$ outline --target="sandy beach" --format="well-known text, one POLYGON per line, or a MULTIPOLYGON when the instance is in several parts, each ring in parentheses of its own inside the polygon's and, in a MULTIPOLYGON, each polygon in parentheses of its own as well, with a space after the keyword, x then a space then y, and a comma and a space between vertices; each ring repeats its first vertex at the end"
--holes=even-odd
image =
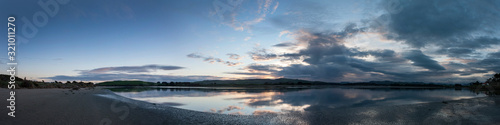
MULTIPOLYGON (((254 116, 246 115, 230 115, 193 111, 128 99, 114 94, 108 90, 96 88, 97 89, 84 89, 73 91, 66 89, 20 89, 16 90, 16 107, 15 118, 6 115, 10 110, 4 107, 8 105, 8 101, 3 101, 4 108, 0 109, 4 113, 0 117, 0 121, 4 125, 44 124, 105 125, 144 124, 144 125, 155 124, 314 124, 407 124, 500 124, 500 97, 487 97, 452 101, 405 105, 350 108, 322 109, 310 110, 306 112, 301 112, 282 114, 271 114, 254 116)), ((4 99, 9 98, 9 90, 1 88, 0 91, 0 97, 4 99)))

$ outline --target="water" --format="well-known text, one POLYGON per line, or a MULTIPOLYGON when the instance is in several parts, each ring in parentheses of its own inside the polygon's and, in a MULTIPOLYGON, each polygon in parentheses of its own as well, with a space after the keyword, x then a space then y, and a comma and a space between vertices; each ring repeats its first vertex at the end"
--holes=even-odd
POLYGON ((468 90, 440 89, 401 89, 379 88, 357 88, 335 87, 318 89, 314 88, 263 89, 234 88, 228 87, 223 88, 201 87, 192 87, 168 88, 157 88, 153 89, 141 88, 116 88, 110 89, 119 95, 133 99, 159 104, 167 105, 184 109, 208 112, 228 114, 257 115, 263 113, 274 113, 300 111, 316 110, 353 107, 412 104, 432 102, 436 102, 482 97, 487 96, 483 94, 475 94, 468 90))

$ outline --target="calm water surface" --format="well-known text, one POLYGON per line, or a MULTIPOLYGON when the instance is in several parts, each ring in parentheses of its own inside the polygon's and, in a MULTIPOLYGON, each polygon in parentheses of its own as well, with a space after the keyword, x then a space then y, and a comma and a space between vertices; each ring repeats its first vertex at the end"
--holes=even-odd
POLYGON ((191 110, 228 114, 258 115, 262 113, 277 112, 303 111, 340 108, 368 106, 389 105, 414 104, 418 103, 435 102, 473 98, 487 96, 483 94, 475 94, 468 90, 440 89, 400 89, 378 88, 347 88, 343 87, 339 88, 324 88, 320 89, 304 88, 272 89, 261 89, 233 88, 227 87, 223 88, 199 87, 191 87, 171 88, 170 87, 150 89, 144 88, 118 88, 110 89, 119 95, 133 99, 191 110))

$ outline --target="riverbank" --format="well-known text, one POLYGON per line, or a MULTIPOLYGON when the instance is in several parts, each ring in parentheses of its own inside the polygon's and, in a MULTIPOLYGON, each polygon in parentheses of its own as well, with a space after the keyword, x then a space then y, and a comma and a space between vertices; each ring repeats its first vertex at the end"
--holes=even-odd
MULTIPOLYGON (((500 97, 489 97, 461 100, 420 104, 389 106, 361 107, 356 108, 316 109, 310 109, 306 112, 299 112, 284 114, 271 114, 255 116, 243 115, 230 115, 200 112, 175 108, 164 105, 160 105, 139 101, 133 100, 116 95, 108 90, 98 88, 92 89, 71 90, 67 89, 20 89, 16 90, 16 115, 15 119, 7 115, 10 110, 6 108, 0 108, 0 112, 5 114, 0 116, 0 120, 4 125, 16 124, 103 124, 496 124, 500 123, 500 97)), ((0 89, 0 98, 7 99, 9 90, 7 89, 0 89)), ((3 104, 7 106, 9 102, 5 101, 3 104)))

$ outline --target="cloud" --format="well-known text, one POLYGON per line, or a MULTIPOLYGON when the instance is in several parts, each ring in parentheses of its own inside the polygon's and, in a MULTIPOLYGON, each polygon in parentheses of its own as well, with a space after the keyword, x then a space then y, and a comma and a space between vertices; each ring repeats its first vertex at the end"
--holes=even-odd
POLYGON ((231 53, 229 53, 225 55, 228 55, 230 59, 236 60, 240 60, 241 59, 240 55, 231 53))
MULTIPOLYGON (((336 32, 314 32, 302 30, 297 33, 296 39, 298 44, 305 44, 306 48, 301 50, 296 54, 307 57, 303 61, 312 64, 316 64, 328 62, 332 61, 343 62, 347 61, 347 55, 349 55, 349 51, 347 47, 344 46, 344 39, 352 37, 354 33, 355 34, 364 30, 357 28, 355 24, 348 24, 343 30, 336 32)), ((298 55, 288 54, 291 55, 296 56, 298 55)))
POLYGON ((395 52, 395 51, 387 49, 379 50, 373 50, 361 51, 356 49, 350 48, 350 52, 352 56, 359 57, 363 57, 372 56, 376 57, 376 61, 388 63, 398 63, 408 61, 405 59, 400 57, 400 55, 395 52))
POLYGON ((144 73, 152 72, 158 70, 177 70, 182 69, 185 67, 174 66, 152 65, 146 65, 142 66, 131 66, 109 67, 105 67, 87 70, 75 70, 80 72, 76 76, 60 75, 49 77, 44 77, 41 79, 48 79, 60 81, 102 81, 125 80, 137 80, 153 82, 160 81, 184 81, 189 82, 205 80, 211 80, 221 79, 223 78, 214 76, 194 75, 189 75, 185 76, 177 75, 158 75, 146 74, 144 73))
MULTIPOLYGON (((279 53, 271 49, 255 48, 248 53, 254 61, 277 60, 289 63, 283 66, 260 64, 254 63, 242 68, 252 74, 258 74, 263 73, 279 77, 307 79, 333 82, 348 81, 360 81, 383 80, 406 81, 443 82, 447 83, 464 82, 480 79, 483 75, 500 68, 500 61, 498 52, 487 54, 488 59, 484 59, 484 50, 500 44, 500 39, 497 37, 500 19, 499 2, 495 1, 484 1, 478 2, 455 0, 433 1, 428 0, 410 1, 402 1, 395 3, 384 0, 380 3, 387 12, 377 13, 377 18, 341 25, 330 22, 336 17, 335 13, 322 13, 331 12, 328 7, 315 2, 303 1, 295 2, 296 6, 292 5, 287 12, 271 17, 270 22, 275 26, 285 28, 279 35, 279 38, 289 33, 288 37, 293 37, 293 41, 276 44, 272 47, 287 47, 294 48, 293 52, 279 53), (389 48, 382 49, 352 47, 351 40, 357 40, 361 33, 371 33, 380 34, 383 40, 399 42, 409 46, 401 50, 389 48), (465 59, 469 61, 459 63, 453 61, 465 59), (332 30, 339 26, 344 27, 336 31, 332 30), (435 56, 439 56, 439 62, 435 56), (454 77, 458 75, 465 77, 454 77)), ((234 72, 246 74, 248 72, 234 72)))
POLYGON ((287 78, 298 78, 315 80, 328 81, 335 81, 340 80, 343 76, 345 74, 348 72, 355 72, 355 69, 337 64, 332 64, 312 65, 294 64, 292 65, 287 67, 283 67, 282 70, 277 73, 277 75, 286 77, 287 78))
POLYGON ((246 37, 245 36, 244 41, 247 41, 251 39, 253 37, 246 37))
POLYGON ((296 44, 288 42, 284 42, 286 43, 281 43, 273 45, 273 47, 287 47, 296 46, 296 44))
MULTIPOLYGON (((348 24, 340 31, 330 31, 334 26, 322 20, 332 16, 334 14, 307 14, 321 12, 327 8, 317 4, 304 2, 298 10, 308 7, 309 11, 291 11, 279 16, 274 17, 270 20, 277 26, 282 26, 288 31, 280 33, 280 37, 285 34, 292 34, 288 30, 297 30, 291 36, 295 37, 295 43, 281 43, 273 46, 277 47, 293 47, 304 48, 295 52, 282 54, 266 53, 282 61, 298 61, 288 66, 281 67, 271 74, 279 76, 327 81, 350 81, 387 80, 410 81, 445 82, 461 82, 480 79, 486 73, 490 71, 498 72, 500 61, 497 57, 497 53, 491 53, 487 55, 488 59, 482 59, 484 50, 500 44, 500 40, 497 36, 500 22, 500 10, 498 6, 500 2, 496 1, 483 1, 479 2, 447 0, 441 1, 420 0, 418 1, 402 1, 395 3, 388 1, 381 1, 387 12, 366 23, 362 22, 348 24), (358 33, 374 32, 381 35, 386 39, 392 41, 398 41, 408 45, 410 50, 397 52, 391 49, 384 49, 374 50, 370 48, 360 48, 354 47, 350 48, 346 46, 347 39, 355 38, 358 33), (434 55, 445 55, 453 59, 467 59, 469 63, 462 63, 460 67, 452 62, 438 62, 428 55, 424 54, 423 50, 434 55), (424 72, 414 66, 429 70, 424 72), (456 74, 468 77, 454 77, 456 74)), ((257 57, 267 57, 261 54, 257 57)))
POLYGON ((500 2, 487 0, 478 2, 461 0, 450 0, 434 1, 428 0, 408 1, 404 0, 397 2, 386 0, 382 0, 381 4, 384 12, 377 11, 369 12, 377 14, 374 19, 368 18, 360 21, 337 25, 333 18, 339 18, 334 11, 329 11, 329 7, 319 3, 307 1, 296 1, 291 4, 288 11, 269 18, 270 23, 277 27, 284 29, 278 36, 281 37, 286 34, 294 40, 276 44, 270 49, 255 48, 248 53, 254 61, 279 60, 287 64, 282 66, 259 64, 254 63, 242 68, 250 73, 264 73, 280 77, 336 82, 341 81, 361 81, 382 80, 405 81, 442 82, 448 83, 459 82, 467 82, 480 79, 492 71, 500 72, 500 52, 490 52, 493 47, 500 45, 499 31, 500 17, 500 2), (348 42, 364 37, 359 33, 371 33, 382 36, 380 42, 398 42, 403 44, 402 49, 384 48, 386 49, 361 48, 348 42), (278 47, 289 47, 295 49, 284 53, 279 53, 271 49, 283 49, 278 47), (335 30, 331 29, 337 29, 341 25, 343 29, 335 30))
POLYGON ((272 10, 271 14, 275 14, 274 13, 277 9, 279 5, 279 4, 278 0, 272 10))
MULTIPOLYGON (((265 76, 274 75, 279 71, 281 67, 277 65, 271 64, 262 64, 252 63, 240 69, 240 70, 244 70, 247 72, 224 72, 227 74, 243 75, 258 76, 265 76)), ((248 77, 246 78, 250 78, 252 77, 248 77)), ((254 77, 257 78, 259 77, 254 77)))
POLYGON ((188 54, 187 57, 192 58, 200 58, 204 60, 206 62, 213 63, 217 63, 215 62, 219 63, 224 64, 228 66, 236 66, 242 64, 241 62, 235 62, 225 61, 219 58, 209 57, 204 56, 200 54, 194 53, 190 53, 192 54, 188 54))
POLYGON ((500 24, 500 1, 489 0, 479 1, 455 0, 442 0, 438 1, 428 0, 422 0, 402 1, 394 3, 388 0, 384 0, 381 5, 395 4, 393 8, 386 8, 387 12, 376 19, 372 21, 372 28, 384 34, 386 38, 403 42, 415 48, 421 48, 434 45, 438 47, 437 53, 448 55, 450 57, 472 57, 476 55, 477 50, 489 48, 493 45, 500 45, 500 39, 493 34, 497 34, 500 24))
POLYGON ((187 55, 187 57, 192 58, 206 58, 200 54, 194 53, 190 53, 192 54, 187 55))
POLYGON ((124 80, 137 80, 153 82, 162 81, 178 81, 189 82, 207 80, 215 80, 222 79, 221 77, 211 76, 204 76, 190 75, 186 76, 164 75, 159 75, 139 74, 82 74, 75 76, 59 75, 51 77, 45 77, 41 79, 48 79, 60 81, 76 81, 80 80, 85 81, 103 81, 124 80))
POLYGON ((432 59, 428 56, 422 53, 422 51, 418 50, 411 50, 405 53, 404 54, 405 58, 410 60, 414 63, 412 65, 418 66, 431 70, 444 70, 446 69, 442 66, 436 61, 432 59))
POLYGON ((182 69, 185 67, 175 66, 169 66, 157 65, 151 64, 153 65, 135 66, 129 66, 111 67, 106 67, 98 68, 90 70, 78 70, 76 71, 81 71, 82 74, 97 74, 116 73, 142 73, 151 72, 157 70, 175 70, 182 69))
POLYGON ((447 54, 450 57, 470 57, 474 55, 471 55, 475 53, 475 49, 465 48, 453 48, 449 47, 451 48, 442 48, 436 52, 441 53, 447 54))
POLYGON ((241 110, 245 108, 237 106, 230 105, 230 106, 223 108, 219 110, 213 109, 211 109, 212 112, 217 113, 221 113, 228 112, 234 110, 241 110))
POLYGON ((337 81, 343 79, 346 74, 357 74, 361 75, 364 73, 355 68, 348 65, 357 59, 351 58, 353 54, 352 50, 344 46, 344 39, 352 37, 355 34, 364 30, 358 28, 353 24, 348 24, 343 30, 335 32, 314 32, 305 30, 301 30, 294 34, 297 46, 304 46, 305 48, 300 50, 296 53, 288 53, 279 56, 286 60, 301 60, 302 62, 308 64, 295 64, 285 67, 281 67, 281 70, 275 73, 275 75, 290 78, 302 78, 314 80, 331 81, 337 81))
POLYGON ((270 110, 256 110, 251 114, 254 115, 260 115, 273 114, 277 114, 277 112, 270 110))
MULTIPOLYGON (((295 41, 295 46, 301 46, 302 49, 295 53, 275 54, 277 59, 286 60, 295 60, 299 62, 288 66, 269 66, 257 64, 252 64, 244 68, 250 71, 267 71, 275 76, 281 76, 287 78, 294 78, 334 82, 347 81, 379 81, 384 80, 407 81, 444 82, 448 83, 453 82, 460 82, 473 80, 477 80, 477 77, 457 78, 450 79, 453 74, 461 74, 466 75, 464 71, 452 70, 448 70, 430 57, 424 54, 419 50, 412 50, 399 53, 389 49, 371 50, 366 50, 362 48, 350 48, 344 45, 347 39, 351 38, 360 33, 365 32, 365 28, 355 26, 354 23, 346 26, 343 30, 332 32, 300 30, 294 33, 295 41), (414 66, 422 67, 430 71, 421 71, 414 68, 414 66), (374 59, 367 60, 368 56, 374 59), (270 71, 269 67, 274 67, 270 71)), ((476 73, 484 73, 484 71, 470 69, 469 71, 476 73)))
POLYGON ((466 58, 471 57, 476 58, 480 57, 480 53, 477 51, 483 49, 492 48, 493 45, 499 45, 500 43, 500 39, 498 38, 487 36, 481 36, 483 37, 459 38, 451 38, 447 40, 442 40, 442 41, 438 43, 433 43, 439 47, 436 52, 439 54, 444 54, 448 56, 449 57, 466 58))
POLYGON ((331 5, 330 7, 329 4, 324 4, 325 1, 320 2, 316 1, 287 1, 287 8, 283 10, 284 12, 278 15, 274 15, 271 17, 269 17, 269 22, 275 26, 280 28, 284 28, 286 30, 299 30, 297 29, 320 30, 325 31, 330 30, 337 25, 334 20, 338 20, 337 14, 338 10, 331 9, 331 5))
POLYGON ((271 0, 259 0, 257 1, 259 5, 258 13, 265 13, 269 12, 269 9, 273 1, 271 0))
POLYGON ((500 51, 496 51, 498 52, 494 52, 487 54, 486 58, 475 62, 471 62, 467 64, 472 67, 481 68, 493 71, 498 73, 499 71, 500 73, 500 51))
POLYGON ((270 75, 266 73, 261 73, 247 72, 225 72, 225 74, 229 74, 242 75, 270 75))
POLYGON ((249 65, 244 68, 246 70, 252 72, 265 72, 270 73, 278 71, 279 68, 281 68, 277 65, 265 65, 254 63, 253 63, 249 65))
POLYGON ((281 31, 279 35, 279 37, 283 37, 282 36, 287 34, 291 34, 292 33, 288 30, 283 30, 285 31, 281 31))
MULTIPOLYGON (((268 14, 273 14, 279 6, 279 3, 273 0, 260 0, 256 1, 258 5, 254 8, 258 11, 241 11, 247 8, 242 8, 242 6, 248 7, 248 5, 253 5, 253 3, 246 3, 243 1, 224 2, 217 0, 213 2, 214 8, 213 12, 211 12, 211 16, 215 17, 219 22, 226 25, 231 27, 235 30, 242 31, 250 28, 254 25, 264 20, 268 14), (249 13, 242 13, 244 12, 251 12, 249 13), (240 15, 246 15, 241 17, 240 15)), ((254 1, 248 1, 251 2, 256 2, 254 1)))
POLYGON ((272 60, 278 58, 278 54, 268 53, 269 50, 262 48, 263 49, 258 48, 254 48, 254 50, 250 52, 248 52, 248 53, 253 60, 258 61, 263 61, 272 60))
POLYGON ((495 58, 493 59, 485 59, 477 62, 469 63, 471 65, 475 67, 482 68, 483 68, 494 71, 495 72, 500 72, 500 60, 499 58, 495 58))
POLYGON ((487 57, 488 58, 500 58, 500 51, 496 51, 498 52, 489 53, 487 57))

